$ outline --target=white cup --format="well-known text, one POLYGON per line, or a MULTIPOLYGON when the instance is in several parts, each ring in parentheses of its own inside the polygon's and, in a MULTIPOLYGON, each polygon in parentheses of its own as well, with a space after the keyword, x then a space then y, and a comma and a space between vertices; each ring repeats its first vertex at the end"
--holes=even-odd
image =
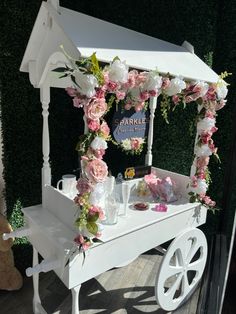
POLYGON ((60 190, 60 185, 62 182, 62 189, 61 191, 65 194, 76 194, 76 185, 77 181, 76 180, 76 176, 71 174, 67 174, 62 176, 62 179, 57 182, 57 189, 60 190))

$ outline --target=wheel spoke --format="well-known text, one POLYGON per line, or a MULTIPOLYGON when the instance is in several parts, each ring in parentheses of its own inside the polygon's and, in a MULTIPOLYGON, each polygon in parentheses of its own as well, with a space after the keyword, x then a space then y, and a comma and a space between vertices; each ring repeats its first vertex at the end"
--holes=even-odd
POLYGON ((182 296, 185 297, 191 289, 190 290, 190 286, 188 280, 187 273, 185 273, 183 274, 182 285, 182 296))
POLYGON ((182 280, 183 275, 181 274, 179 274, 172 286, 171 286, 165 294, 166 296, 169 300, 170 301, 172 301, 176 292, 177 289, 179 288, 181 280, 182 280))
POLYGON ((200 247, 200 246, 197 242, 195 238, 194 241, 188 254, 186 258, 186 262, 189 263, 197 252, 200 247))
POLYGON ((192 271, 201 272, 203 270, 205 263, 206 262, 202 259, 198 259, 198 260, 188 265, 187 268, 188 271, 192 271))

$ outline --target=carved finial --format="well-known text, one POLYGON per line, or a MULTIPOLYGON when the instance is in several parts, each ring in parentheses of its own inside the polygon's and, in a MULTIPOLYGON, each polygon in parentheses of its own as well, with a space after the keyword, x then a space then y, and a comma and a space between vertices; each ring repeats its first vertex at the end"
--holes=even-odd
POLYGON ((58 13, 59 11, 59 9, 60 5, 59 0, 48 0, 48 4, 49 3, 55 8, 58 13))

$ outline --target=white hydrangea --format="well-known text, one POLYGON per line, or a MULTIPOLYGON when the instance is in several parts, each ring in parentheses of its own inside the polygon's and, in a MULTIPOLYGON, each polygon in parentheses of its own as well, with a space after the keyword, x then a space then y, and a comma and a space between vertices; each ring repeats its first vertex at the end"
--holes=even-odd
POLYGON ((146 73, 146 80, 142 88, 142 90, 147 91, 155 90, 155 91, 161 88, 162 84, 162 77, 160 77, 155 71, 151 71, 146 73))
POLYGON ((219 99, 224 99, 227 95, 228 91, 227 84, 223 79, 219 79, 218 83, 217 81, 217 85, 216 89, 217 95, 219 99))
POLYGON ((105 149, 103 150, 107 149, 107 142, 101 137, 98 136, 94 138, 90 145, 92 149, 96 150, 101 149, 105 149))
POLYGON ((207 144, 203 144, 205 145, 197 146, 195 148, 195 153, 197 157, 205 156, 209 156, 212 155, 212 151, 211 150, 207 144))
POLYGON ((170 82, 170 85, 165 89, 165 93, 169 96, 171 96, 175 95, 179 93, 184 89, 186 88, 186 84, 181 78, 177 77, 176 78, 172 78, 170 82))
POLYGON ((127 66, 125 61, 123 62, 117 59, 111 64, 109 69, 108 71, 109 79, 114 82, 126 83, 128 79, 128 66, 127 66))
POLYGON ((215 119, 213 118, 205 117, 204 119, 200 120, 197 124, 197 130, 199 134, 203 132, 203 131, 207 131, 211 129, 211 128, 215 126, 215 119))
POLYGON ((91 74, 83 74, 81 71, 77 70, 73 72, 73 76, 75 77, 75 81, 78 86, 77 88, 81 95, 84 95, 89 98, 93 97, 95 94, 95 88, 98 87, 98 82, 95 76, 91 74))

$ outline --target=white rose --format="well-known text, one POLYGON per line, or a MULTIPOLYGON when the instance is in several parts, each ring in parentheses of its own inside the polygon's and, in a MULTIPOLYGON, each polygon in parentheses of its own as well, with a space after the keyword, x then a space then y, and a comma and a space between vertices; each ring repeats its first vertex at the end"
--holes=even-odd
POLYGON ((205 117, 204 119, 200 120, 197 124, 197 130, 199 134, 203 132, 204 131, 210 130, 211 128, 215 126, 215 119, 213 118, 205 117))
POLYGON ((165 89, 165 93, 169 96, 172 96, 177 94, 181 92, 182 90, 186 88, 186 83, 181 79, 177 77, 172 79, 171 78, 170 85, 165 89))
POLYGON ((74 78, 75 76, 75 81, 78 86, 78 89, 81 94, 84 95, 89 98, 93 97, 95 94, 95 88, 98 87, 98 82, 95 76, 91 74, 84 74, 80 71, 78 70, 73 72, 74 78))
POLYGON ((219 99, 224 99, 227 95, 228 91, 227 84, 224 80, 220 79, 217 83, 217 87, 216 89, 217 95, 219 99))
POLYGON ((98 136, 94 138, 90 145, 91 148, 95 150, 101 149, 105 149, 103 150, 107 149, 107 142, 102 138, 98 136))
POLYGON ((146 80, 142 88, 142 90, 146 91, 156 90, 160 89, 162 85, 162 77, 159 76, 156 72, 152 71, 151 71, 147 73, 146 74, 146 80))
POLYGON ((192 191, 198 194, 205 194, 207 190, 208 186, 205 180, 203 179, 197 179, 197 186, 193 188, 192 187, 192 191))
POLYGON ((109 79, 114 82, 118 82, 123 83, 127 82, 128 78, 128 67, 125 62, 121 62, 120 60, 115 60, 110 66, 109 70, 108 71, 109 75, 109 79))
POLYGON ((129 139, 124 139, 126 140, 122 140, 121 144, 124 150, 131 150, 131 143, 129 139))
POLYGON ((195 148, 195 153, 197 157, 205 156, 209 156, 212 155, 212 151, 211 150, 207 144, 203 144, 205 145, 197 146, 195 148))

